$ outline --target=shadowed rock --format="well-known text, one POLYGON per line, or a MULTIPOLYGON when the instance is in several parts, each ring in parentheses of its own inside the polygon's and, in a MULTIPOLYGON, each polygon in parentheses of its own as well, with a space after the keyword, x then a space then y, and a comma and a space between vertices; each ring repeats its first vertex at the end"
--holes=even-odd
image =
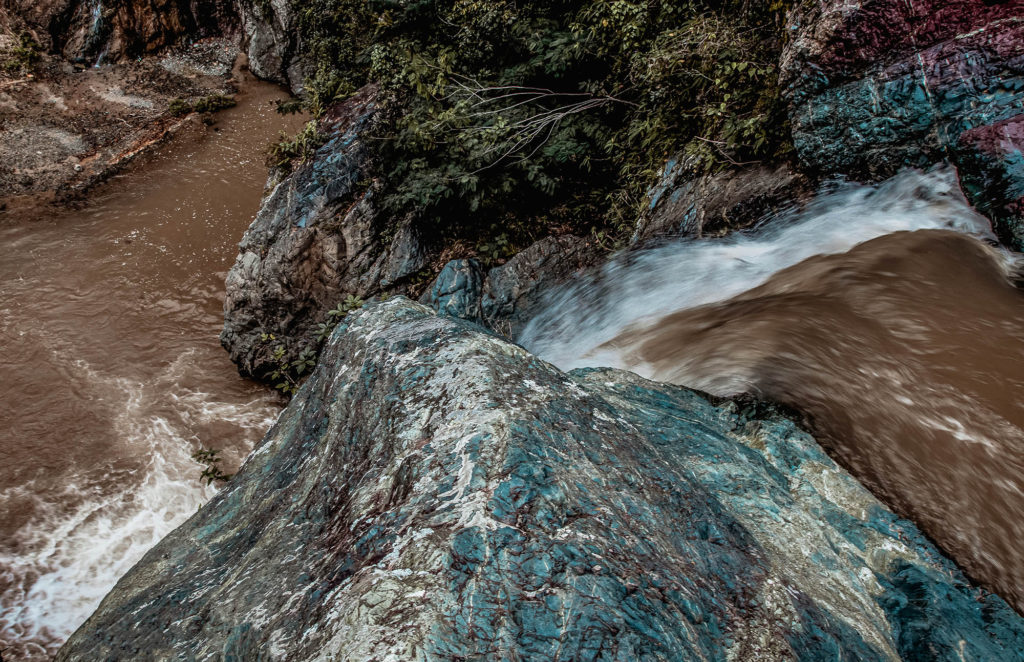
POLYGON ((763 165, 712 173, 700 172, 686 158, 672 158, 666 164, 659 180, 648 195, 648 208, 639 221, 633 239, 634 244, 665 237, 716 235, 747 227, 798 202, 810 193, 811 188, 808 179, 784 164, 773 167, 763 165))
POLYGON ((383 221, 379 215, 372 187, 365 181, 366 151, 363 134, 373 117, 377 89, 371 86, 331 109, 319 123, 319 130, 327 139, 311 158, 274 185, 239 245, 239 254, 226 279, 225 320, 220 340, 243 375, 260 377, 313 344, 317 324, 326 321, 327 313, 348 295, 366 296, 379 292, 383 286, 416 272, 427 261, 414 230, 401 224, 389 244, 382 239, 383 221), (273 356, 276 347, 285 347, 284 357, 273 356))
POLYGON ((444 315, 477 322, 497 331, 508 337, 515 337, 550 290, 596 262, 601 255, 599 249, 589 241, 572 235, 546 237, 534 243, 499 266, 494 267, 485 273, 476 259, 458 259, 448 262, 419 300, 444 315))
POLYGON ((746 413, 733 402, 715 406, 698 394, 609 369, 565 373, 470 323, 437 316, 424 307, 398 297, 351 314, 335 331, 315 372, 235 477, 209 504, 150 551, 120 582, 60 652, 58 660, 133 659, 397 660, 404 659, 749 660, 1022 659, 1024 623, 1002 600, 973 587, 908 522, 898 519, 825 455, 813 439, 779 415, 746 413))
POLYGON ((453 259, 446 264, 435 280, 419 300, 442 315, 478 322, 482 320, 481 313, 481 301, 485 275, 482 267, 476 259, 453 259))

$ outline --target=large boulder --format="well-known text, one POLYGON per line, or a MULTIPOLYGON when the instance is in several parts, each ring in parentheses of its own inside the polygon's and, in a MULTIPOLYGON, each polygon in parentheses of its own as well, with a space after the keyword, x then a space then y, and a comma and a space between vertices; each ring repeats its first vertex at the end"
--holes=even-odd
POLYGON ((239 245, 239 254, 227 277, 221 342, 243 374, 259 378, 294 359, 305 349, 314 347, 317 325, 326 321, 328 312, 349 296, 367 297, 422 268, 427 258, 412 227, 400 225, 389 243, 384 240, 385 226, 375 202, 373 186, 366 175, 367 153, 364 135, 373 120, 377 93, 371 85, 332 109, 319 121, 318 132, 327 138, 315 153, 272 187, 239 245))
POLYGON ((771 166, 762 164, 708 173, 686 158, 668 159, 658 181, 648 194, 647 208, 639 220, 632 239, 634 243, 643 244, 655 239, 683 236, 692 237, 713 236, 748 227, 768 216, 778 213, 807 197, 812 190, 811 182, 786 163, 771 166))
POLYGON ((242 26, 243 46, 247 54, 250 68, 259 77, 288 86, 296 95, 302 91, 306 77, 311 73, 307 62, 303 55, 303 46, 298 27, 298 17, 292 0, 238 0, 237 5, 242 26))
MULTIPOLYGON (((854 3, 843 0, 816 0, 801 4, 790 16, 791 39, 781 58, 781 80, 789 97, 794 144, 802 163, 812 172, 875 179, 890 176, 903 167, 924 167, 946 158, 973 171, 998 169, 998 154, 982 149, 982 164, 970 159, 980 153, 973 148, 987 131, 1008 121, 1019 122, 1024 99, 1024 4, 1019 0, 872 0, 854 3)), ((1006 188, 967 187, 967 192, 985 191, 971 200, 975 205, 1005 209, 1016 200, 985 198, 1006 188)), ((993 216, 1000 234, 1022 240, 1012 215, 1009 219, 999 215, 993 216)), ((1007 173, 1011 191, 1023 186, 1019 170, 1007 173)))
POLYGON ((485 272, 477 260, 464 258, 449 261, 419 299, 441 314, 477 322, 510 338, 516 337, 551 290, 597 262, 602 256, 602 250, 591 241, 573 235, 547 236, 485 272))
POLYGON ((473 324, 436 315, 424 307, 397 297, 349 316, 335 331, 315 372, 237 474, 211 502, 152 549, 116 586, 62 649, 56 659, 393 660, 1019 660, 1024 659, 1024 621, 999 598, 973 586, 911 524, 896 517, 824 454, 813 439, 771 409, 710 402, 699 394, 610 369, 565 373, 473 324))

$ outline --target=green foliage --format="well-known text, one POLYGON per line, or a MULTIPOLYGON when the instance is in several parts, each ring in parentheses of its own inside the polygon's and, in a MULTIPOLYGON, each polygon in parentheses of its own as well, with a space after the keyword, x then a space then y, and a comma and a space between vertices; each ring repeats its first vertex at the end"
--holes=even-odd
POLYGON ((288 98, 290 99, 276 100, 276 113, 283 115, 297 114, 303 111, 305 102, 299 98, 288 98))
POLYGON ((194 112, 201 113, 213 113, 217 111, 235 106, 236 102, 234 98, 222 94, 216 93, 208 96, 199 98, 191 101, 179 98, 172 99, 168 107, 168 111, 171 115, 180 117, 194 112))
POLYGON ((365 303, 360 297, 350 294, 333 309, 328 312, 326 322, 318 324, 313 334, 313 344, 305 346, 294 360, 288 360, 288 348, 283 344, 278 343, 275 334, 261 333, 261 341, 272 347, 271 356, 273 367, 266 376, 276 390, 289 397, 293 396, 314 368, 318 357, 316 346, 322 345, 340 321, 350 312, 362 307, 365 303))
POLYGON ((15 74, 22 74, 29 71, 40 61, 42 53, 42 47, 29 33, 23 32, 19 36, 16 44, 0 54, 0 68, 5 72, 15 74))
POLYGON ((219 456, 220 450, 201 448, 191 455, 192 459, 201 464, 205 467, 201 475, 201 480, 205 480, 208 486, 214 482, 227 482, 233 476, 223 472, 220 466, 222 460, 219 456))
POLYGON ((365 74, 369 61, 368 48, 375 32, 376 17, 367 0, 294 0, 293 5, 296 11, 300 42, 306 46, 308 59, 315 64, 315 73, 306 83, 308 107, 317 118, 334 102, 345 98, 365 83, 365 74))
POLYGON ((316 151, 325 141, 325 137, 319 131, 315 120, 310 120, 296 136, 290 137, 282 131, 279 140, 268 147, 266 163, 270 167, 288 171, 296 162, 301 163, 309 160, 316 151))
POLYGON ((300 25, 315 70, 306 104, 315 115, 368 80, 379 82, 384 116, 371 143, 385 207, 397 218, 412 210, 442 238, 465 237, 478 244, 479 252, 497 261, 507 249, 552 229, 581 232, 609 230, 621 239, 638 216, 646 192, 670 155, 686 154, 705 171, 784 155, 789 143, 775 67, 783 40, 783 19, 790 2, 776 0, 380 0, 294 0, 302 5, 300 25))
POLYGON ((498 261, 509 257, 516 252, 512 244, 509 239, 508 234, 503 232, 490 240, 482 242, 476 246, 476 251, 479 258, 488 266, 498 261))
POLYGON ((323 323, 318 324, 314 335, 316 340, 321 343, 326 340, 337 325, 347 314, 362 307, 365 303, 360 297, 350 294, 346 298, 333 309, 327 313, 327 321, 323 323))
POLYGON ((317 352, 310 347, 305 347, 294 361, 285 361, 286 349, 284 345, 279 345, 274 348, 272 356, 277 367, 270 372, 269 377, 275 389, 288 396, 293 396, 298 390, 304 379, 316 364, 317 352))

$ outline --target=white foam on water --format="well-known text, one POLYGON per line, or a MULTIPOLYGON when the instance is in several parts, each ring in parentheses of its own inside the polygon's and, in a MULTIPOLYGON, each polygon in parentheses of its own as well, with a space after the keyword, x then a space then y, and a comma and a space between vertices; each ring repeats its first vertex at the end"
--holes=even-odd
POLYGON ((989 221, 972 209, 959 189, 954 169, 942 166, 929 172, 907 171, 877 186, 843 183, 821 194, 798 211, 792 211, 767 219, 750 231, 712 239, 681 238, 653 248, 623 252, 595 272, 583 276, 550 293, 538 313, 519 334, 518 342, 534 353, 566 370, 581 367, 624 367, 615 352, 594 350, 631 326, 676 312, 728 299, 764 283, 776 273, 813 256, 846 252, 856 245, 889 233, 927 229, 954 230, 994 240, 989 221))
POLYGON ((194 352, 185 352, 150 385, 97 373, 81 361, 74 361, 76 369, 94 382, 102 381, 122 398, 114 427, 118 445, 128 449, 135 466, 120 467, 115 457, 103 471, 67 476, 60 491, 41 489, 35 480, 0 495, 0 506, 15 499, 31 499, 40 513, 16 532, 17 554, 0 554, 0 585, 7 587, 0 597, 0 634, 27 653, 50 654, 89 616, 112 586, 156 543, 195 512, 217 492, 199 481, 201 467, 190 456, 198 447, 192 423, 229 423, 246 431, 250 447, 271 425, 279 410, 270 397, 257 397, 247 402, 223 402, 206 393, 179 386, 186 371, 202 369, 194 352), (159 397, 170 403, 171 416, 156 412, 159 397))

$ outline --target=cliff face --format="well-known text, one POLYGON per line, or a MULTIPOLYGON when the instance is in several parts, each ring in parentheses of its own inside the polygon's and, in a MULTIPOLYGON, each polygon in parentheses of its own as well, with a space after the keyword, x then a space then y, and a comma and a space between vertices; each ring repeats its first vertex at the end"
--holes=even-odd
POLYGON ((58 660, 129 659, 242 659, 309 660, 464 659, 740 660, 1024 659, 1024 622, 998 598, 972 587, 909 523, 896 518, 823 453, 814 440, 776 413, 756 415, 731 402, 715 406, 696 393, 609 369, 565 373, 471 324, 441 317, 400 297, 351 315, 336 330, 313 375, 225 490, 145 556, 61 650, 58 660))
POLYGON ((1020 250, 1024 237, 1020 227, 1024 178, 1020 168, 1022 108, 1024 104, 1024 3, 1020 0, 927 0, 923 1, 885 0, 851 3, 840 0, 821 0, 803 5, 789 17, 793 39, 784 52, 780 67, 790 100, 794 144, 801 161, 810 171, 870 178, 888 177, 903 167, 925 167, 948 157, 959 168, 971 201, 992 218, 1003 241, 1020 250))
POLYGON ((379 278, 400 276, 401 269, 391 269, 380 239, 378 212, 364 176, 366 150, 360 133, 373 117, 376 93, 369 87, 331 111, 320 121, 318 130, 327 138, 310 160, 272 186, 239 246, 240 251, 226 281, 225 324, 220 340, 244 374, 260 376, 278 363, 272 355, 278 343, 288 343, 292 356, 313 339, 314 328, 346 294, 364 296, 376 288, 379 278))
POLYGON ((66 59, 90 65, 100 62, 113 62, 159 52, 187 40, 236 34, 238 27, 237 10, 233 0, 86 0, 46 0, 42 2, 30 2, 23 0, 4 0, 5 10, 18 19, 19 27, 29 30, 46 49, 60 54, 66 59))

